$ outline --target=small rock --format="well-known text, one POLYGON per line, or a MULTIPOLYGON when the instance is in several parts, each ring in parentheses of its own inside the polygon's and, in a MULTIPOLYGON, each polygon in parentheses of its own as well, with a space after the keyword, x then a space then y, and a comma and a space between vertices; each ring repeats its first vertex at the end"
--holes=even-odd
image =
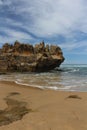
POLYGON ((79 99, 83 99, 77 95, 71 95, 66 98, 69 98, 79 99))

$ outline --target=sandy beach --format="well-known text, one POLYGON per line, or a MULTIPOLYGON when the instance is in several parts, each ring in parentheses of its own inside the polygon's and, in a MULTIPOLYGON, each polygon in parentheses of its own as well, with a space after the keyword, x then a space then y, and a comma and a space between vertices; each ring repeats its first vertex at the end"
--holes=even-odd
POLYGON ((87 93, 85 92, 67 92, 48 90, 44 90, 36 88, 19 85, 15 83, 11 82, 4 82, 0 81, 0 130, 87 130, 87 93))

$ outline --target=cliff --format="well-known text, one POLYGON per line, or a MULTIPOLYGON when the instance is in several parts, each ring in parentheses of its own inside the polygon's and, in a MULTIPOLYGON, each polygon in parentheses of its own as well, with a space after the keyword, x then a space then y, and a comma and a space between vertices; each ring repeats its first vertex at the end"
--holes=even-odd
POLYGON ((13 72, 17 71, 24 72, 42 72, 51 70, 55 68, 55 67, 59 67, 60 65, 64 60, 63 54, 61 48, 57 46, 53 45, 45 45, 45 43, 43 42, 39 43, 41 44, 36 44, 35 46, 28 44, 24 44, 20 43, 17 41, 13 44, 15 45, 11 45, 7 43, 3 45, 3 46, 0 50, 0 72, 13 72))

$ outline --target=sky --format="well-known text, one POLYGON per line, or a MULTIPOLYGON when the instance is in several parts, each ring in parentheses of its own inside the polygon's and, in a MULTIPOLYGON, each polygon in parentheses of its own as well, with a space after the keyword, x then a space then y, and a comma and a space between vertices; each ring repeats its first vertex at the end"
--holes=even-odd
POLYGON ((52 44, 60 46, 63 52, 65 59, 65 64, 87 64, 87 0, 0 0, 0 47, 5 43, 13 43, 17 40, 23 43, 28 43, 33 44, 38 43, 44 40, 44 42, 48 44, 52 44))

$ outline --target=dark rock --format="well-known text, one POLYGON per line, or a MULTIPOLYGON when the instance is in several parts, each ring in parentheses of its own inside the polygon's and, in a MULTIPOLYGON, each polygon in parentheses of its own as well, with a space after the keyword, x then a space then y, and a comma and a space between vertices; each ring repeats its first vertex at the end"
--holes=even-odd
POLYGON ((71 95, 66 98, 68 98, 79 99, 80 99, 82 98, 77 95, 71 95))
POLYGON ((45 51, 48 52, 49 52, 49 45, 47 44, 45 48, 45 51))
POLYGON ((34 48, 34 52, 37 53, 41 53, 45 51, 45 46, 44 42, 39 43, 41 44, 36 44, 34 48))
POLYGON ((19 71, 24 72, 22 71, 31 72, 42 72, 51 70, 55 68, 55 67, 59 67, 60 65, 64 60, 63 54, 61 48, 57 46, 51 45, 52 46, 46 45, 46 47, 44 42, 39 43, 41 44, 35 44, 37 45, 33 46, 29 44, 24 44, 17 41, 13 44, 15 45, 11 45, 7 43, 3 45, 3 46, 0 50, 0 72, 17 71, 19 71))
POLYGON ((12 47, 13 46, 8 43, 5 43, 2 48, 2 53, 8 53, 8 52, 12 47))
POLYGON ((34 53, 34 49, 32 45, 26 44, 21 44, 21 43, 17 41, 14 43, 13 50, 13 51, 15 55, 20 55, 20 54, 24 55, 22 54, 27 55, 31 53, 34 53))
POLYGON ((53 55, 62 55, 62 51, 61 48, 55 45, 51 45, 50 48, 50 54, 53 55))

